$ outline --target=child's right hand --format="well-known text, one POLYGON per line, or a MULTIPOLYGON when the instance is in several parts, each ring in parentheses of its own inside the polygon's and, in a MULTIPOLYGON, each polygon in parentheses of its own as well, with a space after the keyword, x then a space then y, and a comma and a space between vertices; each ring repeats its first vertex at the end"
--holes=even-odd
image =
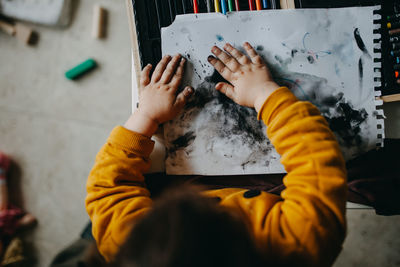
POLYGON ((249 57, 245 55, 228 43, 225 44, 224 51, 216 46, 212 47, 211 51, 217 58, 209 55, 208 60, 214 67, 229 83, 221 82, 216 85, 216 89, 230 98, 238 104, 256 109, 258 113, 265 101, 273 91, 279 88, 279 87, 273 80, 268 68, 261 58, 250 44, 247 42, 244 43, 244 47, 249 57))

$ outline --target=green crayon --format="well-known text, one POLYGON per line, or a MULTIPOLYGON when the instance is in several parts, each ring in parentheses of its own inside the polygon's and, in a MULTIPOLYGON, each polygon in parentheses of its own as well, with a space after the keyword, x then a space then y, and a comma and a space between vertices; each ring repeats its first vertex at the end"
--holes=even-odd
POLYGON ((69 70, 65 73, 66 78, 72 80, 74 80, 78 78, 84 74, 90 71, 96 67, 97 65, 96 61, 95 60, 90 58, 90 59, 87 60, 69 70))

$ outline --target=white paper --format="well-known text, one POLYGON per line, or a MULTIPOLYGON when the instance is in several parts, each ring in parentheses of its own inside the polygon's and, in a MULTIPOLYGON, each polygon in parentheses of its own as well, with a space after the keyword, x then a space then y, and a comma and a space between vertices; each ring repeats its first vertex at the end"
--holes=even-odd
POLYGON ((374 81, 373 19, 373 11, 376 7, 324 9, 270 10, 254 12, 249 11, 229 13, 225 15, 218 13, 181 15, 176 17, 175 21, 171 26, 162 29, 162 51, 164 55, 180 53, 188 59, 184 85, 190 84, 196 89, 196 93, 190 100, 182 115, 164 126, 164 135, 167 149, 166 170, 168 174, 196 174, 207 175, 280 173, 285 171, 279 160, 279 156, 265 135, 265 126, 257 122, 255 110, 240 107, 224 98, 214 88, 216 79, 209 79, 215 70, 207 61, 212 46, 217 45, 221 47, 227 42, 242 50, 242 44, 246 41, 250 42, 268 63, 275 79, 279 84, 288 86, 299 99, 310 101, 317 106, 333 127, 346 159, 352 158, 376 147, 377 142, 377 128, 374 81), (365 46, 365 50, 360 42, 360 38, 365 46), (357 45, 356 36, 359 36, 357 45))

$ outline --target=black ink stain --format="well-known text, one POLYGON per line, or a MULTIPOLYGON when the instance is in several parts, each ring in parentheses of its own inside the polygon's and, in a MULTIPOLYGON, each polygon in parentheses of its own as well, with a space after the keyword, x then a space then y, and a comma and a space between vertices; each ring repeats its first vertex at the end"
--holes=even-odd
POLYGON ((263 51, 264 50, 264 46, 260 45, 259 44, 256 48, 257 51, 263 51))
POLYGON ((361 56, 358 62, 359 78, 359 83, 360 89, 362 89, 363 73, 363 60, 361 56))
POLYGON ((296 54, 298 51, 297 49, 292 49, 291 52, 291 57, 293 58, 296 54))
POLYGON ((310 64, 313 64, 315 62, 314 58, 310 55, 306 57, 308 58, 307 59, 310 64))
POLYGON ((185 148, 192 144, 196 137, 195 133, 192 131, 190 131, 188 132, 182 136, 179 137, 171 142, 173 146, 168 148, 168 153, 172 153, 180 149, 185 148))
POLYGON ((362 52, 370 57, 369 53, 360 35, 359 29, 357 27, 354 31, 354 37, 356 41, 357 45, 362 52))
POLYGON ((331 129, 335 133, 340 136, 339 143, 348 147, 357 146, 362 145, 362 139, 360 133, 361 133, 361 129, 360 125, 367 120, 368 115, 365 109, 355 110, 350 103, 344 101, 337 104, 335 111, 337 115, 330 117, 324 116, 328 122, 331 129))

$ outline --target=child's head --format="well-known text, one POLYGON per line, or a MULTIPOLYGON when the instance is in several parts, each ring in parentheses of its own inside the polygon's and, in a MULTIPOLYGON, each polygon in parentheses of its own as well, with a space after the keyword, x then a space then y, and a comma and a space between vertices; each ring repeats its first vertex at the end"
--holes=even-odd
POLYGON ((184 266, 261 266, 261 261, 244 222, 219 206, 219 199, 202 198, 197 189, 185 187, 168 192, 155 203, 154 207, 134 228, 130 236, 117 257, 117 266, 167 266, 175 267, 184 266))

